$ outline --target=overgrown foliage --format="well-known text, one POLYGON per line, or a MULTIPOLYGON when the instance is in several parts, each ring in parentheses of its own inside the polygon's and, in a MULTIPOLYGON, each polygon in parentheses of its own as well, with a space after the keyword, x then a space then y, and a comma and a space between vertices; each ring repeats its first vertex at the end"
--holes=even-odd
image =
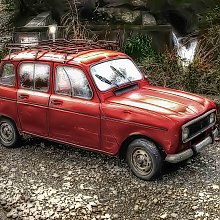
POLYGON ((64 32, 64 38, 69 40, 74 39, 95 39, 95 35, 90 31, 86 28, 86 26, 81 23, 80 20, 77 6, 76 5, 76 0, 67 0, 68 3, 70 8, 70 11, 61 18, 61 25, 65 27, 64 32))
POLYGON ((215 95, 220 93, 220 73, 219 75, 220 67, 220 56, 211 64, 207 63, 206 61, 202 59, 196 58, 193 63, 191 63, 187 69, 182 67, 180 64, 180 58, 175 55, 177 54, 173 51, 167 51, 158 58, 156 59, 145 59, 141 64, 142 69, 147 76, 151 83, 154 85, 172 88, 191 92, 201 94, 211 95, 215 95))
POLYGON ((127 40, 122 50, 134 59, 140 62, 141 61, 147 58, 148 59, 154 58, 157 56, 157 52, 152 48, 152 38, 148 36, 143 36, 145 35, 137 34, 139 35, 132 36, 129 38, 127 40))

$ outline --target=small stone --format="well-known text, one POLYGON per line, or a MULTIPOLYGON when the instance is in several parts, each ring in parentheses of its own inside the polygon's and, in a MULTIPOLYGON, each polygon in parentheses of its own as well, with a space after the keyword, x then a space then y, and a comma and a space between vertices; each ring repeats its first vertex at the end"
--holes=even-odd
POLYGON ((18 170, 16 168, 12 168, 11 171, 12 172, 16 172, 18 170))
POLYGON ((105 218, 109 219, 111 216, 109 214, 105 214, 105 218))
POLYGON ((162 219, 166 219, 168 215, 167 214, 167 213, 164 214, 159 217, 162 219))
POLYGON ((60 176, 56 173, 55 172, 52 176, 55 178, 58 178, 60 176))
POLYGON ((119 217, 119 215, 118 214, 114 214, 113 217, 114 219, 118 219, 119 217))
POLYGON ((119 193, 115 190, 113 190, 113 194, 116 195, 119 193))
POLYGON ((11 211, 7 213, 7 218, 11 218, 12 217, 14 213, 11 211))
POLYGON ((192 208, 193 210, 197 210, 198 208, 198 206, 193 206, 192 208))
POLYGON ((68 173, 66 174, 71 175, 72 173, 72 171, 68 171, 68 173))
POLYGON ((7 183, 7 186, 12 186, 13 183, 10 179, 7 183))
POLYGON ((201 197, 204 197, 204 193, 199 193, 200 198, 201 197))
POLYGON ((178 217, 178 214, 174 213, 173 214, 172 212, 171 217, 176 218, 178 217))
POLYGON ((74 212, 70 212, 70 216, 76 216, 76 213, 74 212))
POLYGON ((219 190, 219 185, 212 185, 212 188, 215 190, 219 190))
POLYGON ((153 201, 154 204, 157 204, 158 203, 158 199, 155 198, 153 201))
POLYGON ((17 212, 16 214, 15 212, 12 216, 13 219, 16 219, 18 216, 17 212))
POLYGON ((81 203, 77 202, 75 205, 75 209, 77 209, 82 206, 81 203))
POLYGON ((139 206, 137 205, 135 205, 134 208, 135 211, 138 211, 139 210, 139 206))

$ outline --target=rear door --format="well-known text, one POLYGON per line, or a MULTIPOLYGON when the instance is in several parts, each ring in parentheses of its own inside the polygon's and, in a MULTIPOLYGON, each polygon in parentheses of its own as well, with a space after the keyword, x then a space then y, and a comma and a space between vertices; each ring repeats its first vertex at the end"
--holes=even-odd
POLYGON ((48 123, 47 119, 49 103, 50 94, 50 90, 51 72, 52 67, 50 63, 32 62, 22 62, 19 66, 18 70, 19 76, 19 87, 17 95, 18 108, 18 112, 22 130, 28 133, 34 134, 42 136, 48 136, 48 123))
POLYGON ((68 66, 57 64, 54 69, 55 74, 54 91, 50 99, 49 122, 49 129, 50 137, 54 139, 61 140, 73 144, 83 146, 89 148, 99 148, 100 144, 100 115, 99 100, 96 94, 92 91, 91 82, 89 82, 89 79, 85 73, 80 68, 73 66, 70 67, 68 66))
POLYGON ((5 61, 1 63, 0 70, 0 115, 3 115, 8 117, 15 121, 18 126, 17 107, 16 99, 17 97, 16 78, 16 74, 15 72, 16 66, 15 64, 10 62, 11 61, 5 61))

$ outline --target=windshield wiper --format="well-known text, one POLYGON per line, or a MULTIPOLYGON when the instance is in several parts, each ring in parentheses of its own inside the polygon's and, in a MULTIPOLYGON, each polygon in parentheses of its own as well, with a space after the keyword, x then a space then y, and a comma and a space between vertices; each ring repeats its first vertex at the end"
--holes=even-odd
POLYGON ((120 86, 115 82, 113 81, 110 81, 104 77, 101 76, 97 74, 94 75, 101 81, 109 85, 114 85, 118 87, 120 86))
POLYGON ((110 67, 116 74, 122 78, 127 80, 128 82, 132 83, 132 81, 125 75, 119 70, 112 66, 110 66, 110 67))

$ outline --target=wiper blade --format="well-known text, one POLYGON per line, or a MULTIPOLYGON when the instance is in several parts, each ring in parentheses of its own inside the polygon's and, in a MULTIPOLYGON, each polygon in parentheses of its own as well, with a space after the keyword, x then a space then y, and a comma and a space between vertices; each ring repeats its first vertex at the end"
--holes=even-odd
POLYGON ((119 70, 112 66, 109 67, 118 75, 124 79, 125 79, 131 83, 133 82, 119 70))
POLYGON ((109 85, 114 85, 118 87, 120 86, 115 82, 113 81, 110 81, 104 77, 101 76, 97 74, 94 75, 101 81, 109 85))
POLYGON ((107 84, 112 85, 112 82, 111 82, 107 79, 106 78, 101 76, 97 74, 94 75, 101 81, 107 84))

